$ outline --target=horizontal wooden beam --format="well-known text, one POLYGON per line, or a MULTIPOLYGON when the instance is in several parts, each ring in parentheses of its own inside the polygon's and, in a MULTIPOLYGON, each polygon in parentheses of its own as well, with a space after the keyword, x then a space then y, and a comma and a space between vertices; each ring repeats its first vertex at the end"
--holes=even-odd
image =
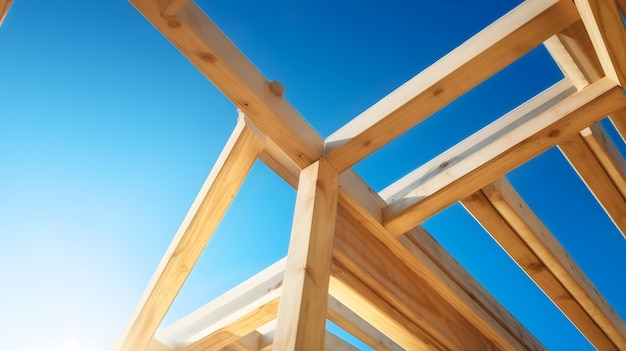
POLYGON ((464 199, 462 203, 465 207, 538 286, 598 350, 626 350, 626 327, 624 323, 551 233, 506 180, 502 178, 464 199))
POLYGON ((177 345, 176 349, 183 351, 217 351, 233 343, 251 333, 263 325, 275 319, 278 312, 280 296, 282 289, 277 289, 244 307, 244 308, 229 316, 224 322, 213 326, 217 330, 211 331, 208 335, 189 345, 181 347, 177 345))
POLYGON ((252 166, 263 148, 263 139, 241 118, 196 198, 155 272, 116 347, 117 350, 130 351, 144 350, 147 346, 186 279, 227 210, 252 166))
POLYGON ((383 211, 385 227, 395 235, 401 235, 430 217, 550 148, 614 111, 626 105, 626 98, 619 86, 610 80, 605 78, 591 84, 579 92, 570 95, 567 83, 563 82, 543 93, 411 173, 383 192, 390 203, 383 211))
POLYGON ((267 80, 262 74, 235 46, 203 12, 193 1, 171 1, 172 6, 161 6, 162 0, 131 0, 130 2, 220 90, 229 99, 275 144, 286 154, 289 159, 301 169, 318 159, 323 154, 323 139, 282 96, 276 94, 275 84, 267 80))
POLYGON ((580 13, 581 18, 586 28, 600 63, 606 76, 622 86, 626 88, 626 31, 623 18, 618 6, 615 0, 577 0, 575 3, 580 13))
POLYGON ((516 60, 551 36, 580 18, 571 1, 556 1, 536 0, 526 1, 479 33, 375 104, 326 139, 326 157, 340 172, 347 169, 445 106, 516 60))
POLYGON ((215 299, 169 326, 156 333, 156 338, 172 348, 178 345, 188 345, 210 334, 210 330, 217 330, 216 325, 229 317, 251 303, 282 287, 285 264, 285 259, 283 258, 215 299))

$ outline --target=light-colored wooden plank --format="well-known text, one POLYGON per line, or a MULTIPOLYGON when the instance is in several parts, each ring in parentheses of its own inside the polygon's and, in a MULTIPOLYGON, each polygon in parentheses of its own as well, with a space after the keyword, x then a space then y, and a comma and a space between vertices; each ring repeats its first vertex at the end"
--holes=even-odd
POLYGON ((166 345, 160 341, 154 338, 152 338, 149 342, 146 348, 146 351, 173 351, 175 350, 171 348, 166 345))
POLYGON ((158 0, 161 11, 162 16, 169 19, 175 17, 179 9, 183 7, 189 0, 158 0))
POLYGON ((170 347, 183 344, 189 344, 209 334, 211 330, 219 329, 214 326, 225 319, 266 295, 282 287, 285 264, 285 259, 281 259, 272 265, 188 315, 169 326, 157 332, 156 337, 170 347))
POLYGON ((557 1, 536 0, 523 3, 394 91, 355 118, 326 139, 326 157, 340 172, 347 169, 476 86, 579 18, 572 3, 568 1, 557 1))
POLYGON ((284 296, 281 300, 274 344, 275 350, 302 350, 307 349, 316 350, 324 348, 324 336, 328 295, 328 290, 337 204, 338 184, 338 172, 323 158, 302 171, 300 176, 294 216, 283 285, 284 296))
MULTIPOLYGON (((607 172, 590 146, 586 141, 593 143, 599 153, 605 153, 599 157, 609 158, 599 141, 592 134, 590 129, 586 138, 577 133, 559 143, 559 148, 612 220, 620 231, 626 238, 626 201, 611 177, 607 172)), ((624 174, 613 173, 614 175, 621 178, 622 185, 624 181, 624 174)), ((607 166, 612 166, 611 160, 607 160, 607 166)), ((612 170, 618 172, 618 168, 612 170)))
POLYGON ((583 130, 581 134, 600 163, 607 173, 622 196, 626 199, 626 162, 615 144, 601 124, 595 124, 590 127, 583 130))
POLYGON ((187 277, 218 225, 263 147, 263 139, 241 119, 219 157, 155 272, 116 347, 117 350, 132 351, 143 350, 148 344, 187 277))
MULTIPOLYGON (((504 128, 496 122, 426 164, 399 181, 390 194, 391 203, 383 211, 385 227, 395 235, 401 235, 450 205, 470 194, 590 125, 616 110, 626 105, 626 98, 619 86, 607 78, 603 78, 554 105, 553 102, 543 103, 520 118, 508 119, 504 128)), ((509 114, 514 115, 524 108, 523 106, 509 114)), ((534 98, 529 104, 533 105, 534 98)), ((542 99, 541 95, 535 99, 542 99)))
POLYGON ((0 0, 0 26, 1 26, 13 2, 13 0, 0 0))
POLYGON ((626 144, 626 108, 625 108, 614 111, 609 115, 610 119, 612 123, 622 138, 622 139, 626 144))
MULTIPOLYGON (((448 184, 451 180, 449 174, 461 174, 471 171, 476 164, 489 161, 498 155, 502 148, 500 140, 509 141, 508 135, 513 133, 538 116, 543 112, 552 108, 577 91, 568 80, 564 79, 469 137, 379 192, 380 196, 388 203, 394 204, 401 201, 406 197, 411 197, 417 200, 430 195, 448 184)), ((512 144, 518 140, 513 140, 508 143, 512 144)))
POLYGON ((463 204, 501 246, 521 267, 598 350, 626 350, 626 325, 597 290, 574 261, 570 257, 556 239, 505 179, 501 178, 463 200, 463 204))
POLYGON ((572 81, 578 90, 582 89, 590 83, 602 78, 604 74, 586 30, 582 21, 577 21, 566 29, 545 41, 544 45, 564 74, 567 77, 572 81))
POLYGON ((328 319, 376 351, 400 351, 405 350, 377 329, 372 326, 332 296, 329 296, 328 319))
MULTIPOLYGON (((431 261, 429 255, 424 253, 418 254, 421 249, 413 245, 412 249, 407 248, 364 210, 356 208, 357 204, 345 199, 346 194, 340 191, 340 206, 335 245, 335 264, 342 264, 354 274, 361 272, 359 279, 371 282, 367 285, 378 295, 386 300, 420 327, 424 328, 447 348, 463 348, 458 344, 485 343, 473 346, 480 348, 489 344, 500 349, 521 350, 540 350, 544 348, 532 335, 501 307, 493 308, 499 304, 493 298, 484 300, 485 296, 467 277, 468 273, 463 274, 458 272, 451 277, 449 272, 443 271, 441 267, 451 270, 455 267, 453 262, 440 263, 431 261), (357 216, 346 223, 344 216, 357 216), (471 336, 472 341, 468 341, 469 335, 478 331, 478 335, 471 336), (444 335, 452 329, 455 335, 444 335)), ((433 240, 428 248, 435 252, 444 250, 433 240)), ((439 254, 437 258, 452 260, 450 256, 439 254)), ((464 271, 458 264, 459 271, 464 271)), ((403 347, 399 340, 394 340, 403 347)))
POLYGON ((436 291, 443 296, 465 316, 482 330, 489 337, 496 340, 502 337, 493 336, 496 332, 509 334, 528 350, 541 350, 545 347, 526 329, 466 270, 427 232, 422 228, 418 227, 398 238, 400 242, 414 257, 417 265, 422 266, 424 270, 428 270, 434 277, 429 281, 436 282, 436 291), (497 323, 499 327, 488 325, 491 323, 497 323), (484 310, 485 315, 480 311, 480 309, 484 310))
POLYGON ((377 351, 403 351, 404 349, 380 331, 365 321, 355 313, 348 308, 331 295, 328 304, 328 319, 370 347, 377 351))
POLYGON ((220 350, 221 351, 259 351, 260 344, 262 336, 259 332, 255 330, 242 338, 220 350))
POLYGON ((193 343, 185 346, 175 348, 184 351, 217 351, 233 343, 254 331, 259 327, 275 319, 277 315, 281 290, 277 289, 264 296, 257 301, 250 304, 243 309, 229 316, 226 320, 225 325, 221 325, 213 326, 219 328, 208 335, 193 343))
MULTIPOLYGON (((626 169, 623 158, 610 138, 600 124, 596 123, 590 127, 582 130, 579 136, 574 135, 558 146, 561 150, 610 217, 625 237, 626 221, 626 202, 624 198, 626 194, 626 169)), ((578 90, 582 89, 591 82, 598 80, 603 72, 600 63, 597 59, 590 39, 581 21, 569 27, 566 33, 561 33, 550 39, 546 46, 557 63, 562 69, 565 75, 574 81, 578 90)))
POLYGON ((284 98, 275 94, 271 87, 272 85, 201 10, 193 1, 188 1, 177 9, 175 16, 163 16, 160 2, 156 0, 131 0, 132 4, 171 42, 228 98, 274 143, 288 156, 289 160, 302 169, 318 159, 323 154, 323 139, 284 98))
POLYGON ((337 336, 330 332, 326 332, 325 339, 325 351, 359 351, 358 349, 337 336))
POLYGON ((365 285, 348 270, 337 264, 333 264, 330 282, 330 291, 335 298, 370 324, 374 326, 391 339, 406 350, 445 350, 445 347, 426 334, 407 317, 401 313, 365 285))
POLYGON ((614 0, 577 0, 575 3, 580 13, 581 18, 586 28, 598 58, 606 76, 622 86, 626 86, 626 29, 617 4, 614 0))

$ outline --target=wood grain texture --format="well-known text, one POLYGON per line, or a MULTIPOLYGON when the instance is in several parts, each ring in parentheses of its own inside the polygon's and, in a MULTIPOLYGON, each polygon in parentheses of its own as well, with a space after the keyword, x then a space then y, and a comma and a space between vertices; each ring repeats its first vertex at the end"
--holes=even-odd
MULTIPOLYGON (((328 319, 376 351, 401 351, 405 350, 379 330, 375 328, 370 324, 365 321, 358 315, 340 302, 330 294, 328 305, 328 319)), ((329 290, 333 290, 331 287, 329 290)))
POLYGON ((439 165, 435 171, 430 173, 425 181, 413 178, 414 174, 425 173, 419 169, 400 181, 408 185, 400 190, 400 194, 407 194, 394 201, 383 211, 385 228, 396 235, 402 234, 449 206, 531 159, 616 110, 626 106, 626 98, 619 86, 607 78, 603 78, 544 111, 534 111, 534 116, 527 121, 498 136, 495 140, 488 140, 487 145, 461 159, 450 159, 448 155, 458 155, 457 149, 463 150, 469 146, 462 143, 445 153, 445 157, 437 157, 427 165, 439 165), (423 183, 429 183, 426 187, 433 186, 435 190, 425 194, 419 192, 423 183), (486 158, 481 154, 487 149, 497 153, 486 158), (460 169, 460 173, 451 172, 452 168, 460 169), (496 149, 491 149, 495 145, 499 145, 496 149), (429 179, 437 179, 435 183, 429 179))
MULTIPOLYGON (((597 132, 594 136, 590 129, 586 138, 578 133, 570 137, 559 143, 558 147, 606 212, 621 233, 626 239, 626 201, 616 184, 599 159, 604 159, 608 168, 612 169, 613 175, 622 187, 624 183, 624 177, 623 170, 616 168, 618 159, 613 159, 608 155, 608 151, 597 137, 597 132), (589 143, 594 145, 596 152, 590 147, 589 143)), ((622 156, 620 156, 619 160, 623 162, 622 156)))
POLYGON ((217 351, 233 343, 251 333, 263 325, 275 319, 277 315, 281 291, 277 290, 246 306, 242 315, 234 315, 229 323, 212 332, 206 336, 186 347, 178 348, 182 351, 217 351))
POLYGON ((281 288, 283 279, 285 264, 284 258, 233 288, 186 316, 180 319, 171 325, 160 330, 154 336, 170 347, 174 347, 178 345, 188 345, 220 328, 230 322, 223 322, 231 316, 238 313, 248 305, 281 288))
POLYGON ((324 341, 328 295, 328 288, 333 244, 338 188, 338 173, 325 159, 321 159, 302 171, 300 176, 291 235, 287 258, 283 287, 283 296, 281 300, 274 342, 274 348, 278 350, 318 350, 324 348, 324 341))
POLYGON ((127 326, 118 342, 116 349, 127 351, 143 350, 150 341, 170 306, 222 218, 258 156, 262 150, 264 143, 261 137, 247 127, 244 121, 240 120, 204 184, 156 270, 127 326))
MULTIPOLYGON (((439 312, 447 318, 459 318, 460 314, 466 323, 477 328, 483 336, 483 340, 489 340, 486 344, 496 345, 500 349, 523 350, 544 350, 543 346, 492 297, 483 290, 476 288, 477 284, 465 270, 461 267, 431 238, 425 238, 417 245, 399 241, 363 209, 358 209, 358 204, 346 198, 347 193, 340 191, 340 219, 344 216, 356 216, 351 220, 342 220, 352 232, 345 244, 346 248, 342 248, 342 232, 338 230, 336 236, 336 262, 341 262, 338 257, 347 257, 351 259, 343 263, 350 272, 365 272, 365 277, 381 269, 384 280, 380 281, 370 277, 371 289, 388 301, 403 301, 407 299, 407 304, 426 314, 431 307, 414 307, 427 300, 434 301, 444 298, 444 302, 432 303, 448 312, 439 312), (389 289, 398 294, 403 291, 419 292, 420 297, 412 301, 413 295, 406 295, 402 298, 384 295, 391 293, 378 291, 377 289, 389 289), (407 288, 412 284, 419 282, 420 288, 407 288), (429 254, 421 252, 422 248, 429 249, 429 254), (429 257, 435 257, 442 261, 434 262, 429 257), (346 255, 340 256, 339 252, 346 251, 346 255), (450 306, 454 312, 449 311, 446 306, 450 306), (342 214, 344 206, 347 214, 342 214), (374 262, 367 260, 376 257, 374 262), (367 240, 364 245, 360 240, 367 240)), ((427 328, 437 328, 436 317, 423 317, 422 322, 432 324, 427 328)), ((424 315, 414 311, 408 313, 405 308, 404 313, 416 318, 424 315)), ((456 336, 461 335, 464 327, 454 331, 456 336)), ((421 235, 430 235, 425 231, 420 231, 421 235)), ((419 321, 414 321, 415 325, 420 325, 419 321)), ((448 336, 454 342, 454 336, 448 336)), ((363 280, 367 279, 359 276, 363 280)))
POLYGON ((323 139, 286 100, 272 92, 271 84, 202 11, 193 1, 181 2, 175 1, 181 5, 172 16, 163 16, 160 1, 155 0, 131 0, 130 2, 220 90, 230 100, 274 143, 286 154, 291 161, 302 169, 318 159, 323 154, 323 139))
POLYGON ((461 201, 464 206, 540 288, 598 350, 622 350, 626 348, 626 325, 563 248, 556 239, 505 179, 501 178, 461 201))
POLYGON ((553 1, 537 0, 525 2, 476 35, 372 106, 326 139, 326 157, 340 172, 347 169, 459 97, 516 60, 551 36, 580 18, 571 1, 553 1))
POLYGON ((626 86, 626 29, 617 3, 613 0, 578 0, 575 2, 582 20, 590 38, 605 75, 623 87, 626 86))

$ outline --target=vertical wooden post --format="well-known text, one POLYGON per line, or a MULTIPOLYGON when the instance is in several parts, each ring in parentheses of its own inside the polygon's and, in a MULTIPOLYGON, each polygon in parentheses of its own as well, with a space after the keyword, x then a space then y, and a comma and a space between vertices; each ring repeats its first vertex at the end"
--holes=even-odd
POLYGON ((284 279, 283 291, 279 307, 277 326, 273 349, 282 351, 295 350, 324 350, 326 316, 330 270, 338 194, 338 172, 324 159, 320 159, 303 170, 300 175, 292 229, 284 279))

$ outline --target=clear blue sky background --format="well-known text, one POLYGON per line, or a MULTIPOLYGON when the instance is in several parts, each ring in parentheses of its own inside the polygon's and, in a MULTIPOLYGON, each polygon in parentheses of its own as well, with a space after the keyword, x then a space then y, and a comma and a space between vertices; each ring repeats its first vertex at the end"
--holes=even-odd
MULTIPOLYGON (((168 245, 235 124, 237 111, 183 56, 126 1, 16 0, 0 31, 0 341, 6 350, 108 350, 121 332, 168 245)), ((324 137, 516 5, 516 1, 316 1, 281 0, 267 3, 235 0, 198 1, 200 6, 269 79, 277 79, 286 86, 286 97, 324 137)), ((262 164, 257 164, 166 318, 167 325, 285 255, 296 193, 262 164)), ((510 180, 620 314, 626 317, 626 243, 557 150, 551 150, 509 175, 510 180)), ((542 46, 355 167, 374 188, 379 190, 563 77, 542 46)), ((427 221, 425 227, 551 350, 588 350, 590 345, 458 204, 427 221)))

